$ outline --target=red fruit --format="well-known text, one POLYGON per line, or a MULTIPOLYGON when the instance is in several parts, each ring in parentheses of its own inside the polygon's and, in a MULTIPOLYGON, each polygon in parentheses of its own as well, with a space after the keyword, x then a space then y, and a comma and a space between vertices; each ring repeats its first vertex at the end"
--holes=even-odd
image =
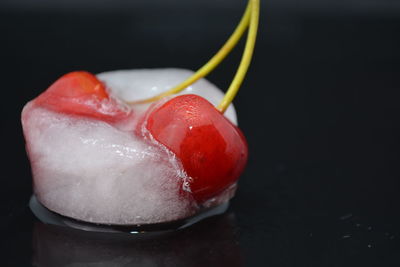
POLYGON ((203 202, 217 195, 237 181, 246 164, 248 153, 246 140, 240 130, 227 119, 210 103, 202 97, 195 95, 182 95, 172 99, 151 111, 148 117, 146 127, 155 139, 174 152, 181 161, 186 172, 193 180, 190 187, 194 197, 199 203, 203 202))
POLYGON ((90 117, 102 120, 113 122, 127 115, 119 106, 116 101, 110 98, 102 82, 98 80, 95 76, 90 73, 83 71, 77 71, 66 74, 60 78, 35 100, 36 104, 54 111, 64 113, 90 117))

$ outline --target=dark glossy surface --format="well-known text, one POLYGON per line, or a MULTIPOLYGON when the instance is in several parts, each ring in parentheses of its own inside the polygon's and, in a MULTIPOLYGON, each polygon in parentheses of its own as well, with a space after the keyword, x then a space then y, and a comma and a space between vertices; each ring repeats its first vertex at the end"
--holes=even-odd
MULTIPOLYGON (((137 4, 102 0, 96 8, 89 8, 92 1, 66 1, 59 7, 52 1, 6 1, 0 4, 0 43, 2 103, 0 107, 3 175, 0 198, 1 220, 1 266, 63 266, 67 263, 86 266, 182 266, 400 266, 400 234, 399 103, 398 92, 400 88, 400 7, 395 1, 269 1, 264 4, 256 57, 246 81, 236 100, 240 125, 249 142, 250 157, 248 166, 240 181, 239 190, 228 214, 166 237, 142 240, 136 238, 98 235, 42 225, 33 216, 27 207, 31 191, 31 180, 29 166, 25 153, 19 118, 23 104, 36 96, 62 74, 78 69, 97 72, 115 69, 172 66, 196 69, 218 48, 232 30, 244 7, 242 1, 198 1, 191 6, 188 1, 175 0, 170 5, 153 0, 137 4)), ((236 49, 231 57, 208 78, 224 89, 229 84, 240 56, 240 49, 236 49)))

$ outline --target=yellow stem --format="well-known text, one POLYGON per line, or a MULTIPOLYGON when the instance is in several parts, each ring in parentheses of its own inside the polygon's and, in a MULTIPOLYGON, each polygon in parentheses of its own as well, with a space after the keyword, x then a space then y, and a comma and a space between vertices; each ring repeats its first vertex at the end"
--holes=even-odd
POLYGON ((223 46, 208 62, 189 78, 173 88, 167 91, 153 97, 146 99, 137 101, 129 102, 129 104, 135 104, 146 103, 156 101, 168 95, 175 94, 180 92, 198 80, 206 76, 219 65, 237 44, 241 38, 248 27, 250 22, 251 14, 251 0, 250 0, 248 4, 245 12, 240 22, 233 33, 228 40, 223 46))
POLYGON ((236 95, 243 81, 248 69, 251 62, 256 40, 259 19, 260 5, 260 0, 250 0, 248 4, 251 4, 251 16, 249 29, 246 43, 244 53, 241 60, 240 64, 234 78, 228 90, 220 104, 219 103, 218 108, 223 114, 231 103, 236 95))

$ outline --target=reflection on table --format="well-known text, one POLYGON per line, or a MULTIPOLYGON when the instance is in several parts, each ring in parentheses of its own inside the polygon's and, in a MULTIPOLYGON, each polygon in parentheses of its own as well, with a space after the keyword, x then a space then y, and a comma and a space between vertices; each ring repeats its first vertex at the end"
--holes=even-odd
POLYGON ((61 226, 45 224, 38 222, 34 225, 33 242, 33 265, 42 267, 59 266, 142 266, 243 266, 243 260, 239 244, 237 240, 237 228, 235 224, 235 218, 233 213, 229 213, 208 219, 182 230, 173 232, 157 234, 134 234, 89 232, 61 226))

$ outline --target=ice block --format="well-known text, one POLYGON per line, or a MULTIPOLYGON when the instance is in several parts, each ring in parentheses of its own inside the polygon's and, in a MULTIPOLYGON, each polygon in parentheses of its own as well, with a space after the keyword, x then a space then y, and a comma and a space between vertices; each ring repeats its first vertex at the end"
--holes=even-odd
POLYGON ((86 72, 74 72, 63 76, 38 97, 26 104, 22 113, 22 122, 27 151, 32 167, 34 193, 40 202, 50 210, 62 215, 82 221, 101 224, 126 225, 154 224, 175 221, 190 217, 204 210, 227 202, 234 194, 237 180, 246 163, 247 155, 247 144, 238 127, 234 107, 230 106, 224 116, 213 106, 223 97, 223 93, 214 85, 203 78, 176 96, 164 98, 155 103, 130 105, 130 102, 153 96, 172 87, 191 75, 191 71, 179 69, 142 69, 105 72, 95 76, 86 72))

